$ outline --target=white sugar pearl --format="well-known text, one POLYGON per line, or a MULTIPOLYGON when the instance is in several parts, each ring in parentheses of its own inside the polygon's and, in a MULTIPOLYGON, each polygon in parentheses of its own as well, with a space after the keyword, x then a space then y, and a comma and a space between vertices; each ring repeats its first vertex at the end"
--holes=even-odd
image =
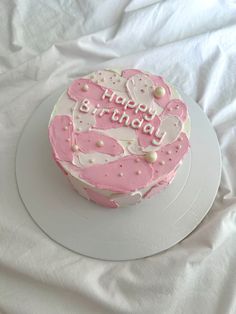
POLYGON ((157 98, 162 98, 165 94, 166 92, 164 88, 160 86, 158 88, 157 86, 155 90, 154 91, 154 96, 157 98))
POLYGON ((155 151, 151 151, 147 153, 146 152, 145 159, 148 163, 154 163, 157 159, 157 153, 155 151))
POLYGON ((68 130, 68 126, 66 126, 65 125, 64 130, 68 130))
POLYGON ((135 172, 137 173, 135 174, 140 175, 142 173, 141 170, 139 170, 135 172))
POLYGON ((96 142, 96 146, 99 147, 103 147, 104 146, 104 142, 101 140, 100 140, 96 142))
POLYGON ((82 88, 83 91, 88 91, 89 89, 89 88, 88 84, 84 84, 82 88))
POLYGON ((123 177, 123 173, 121 171, 119 174, 120 177, 123 177))
POLYGON ((73 145, 72 146, 72 150, 73 152, 77 152, 79 150, 79 146, 75 144, 73 145))
POLYGON ((162 160, 158 163, 161 165, 164 165, 165 163, 166 162, 162 160))

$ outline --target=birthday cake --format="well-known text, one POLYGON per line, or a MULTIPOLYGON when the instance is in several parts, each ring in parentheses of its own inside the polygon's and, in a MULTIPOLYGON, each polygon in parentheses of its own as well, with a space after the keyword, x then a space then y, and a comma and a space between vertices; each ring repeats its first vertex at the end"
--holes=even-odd
POLYGON ((148 198, 166 188, 173 180, 180 165, 189 148, 190 122, 187 107, 175 89, 161 77, 135 69, 121 71, 113 70, 105 70, 97 71, 73 81, 57 102, 51 115, 49 123, 49 138, 52 148, 53 158, 79 194, 87 199, 106 207, 115 208, 138 203, 143 199, 148 198))

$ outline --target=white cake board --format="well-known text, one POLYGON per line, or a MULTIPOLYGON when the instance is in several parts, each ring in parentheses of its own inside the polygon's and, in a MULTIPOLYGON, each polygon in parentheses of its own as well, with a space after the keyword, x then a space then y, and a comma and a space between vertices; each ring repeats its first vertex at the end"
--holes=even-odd
POLYGON ((113 261, 136 259, 146 257, 158 253, 171 247, 187 236, 198 225, 209 210, 217 193, 221 174, 221 162, 220 151, 216 135, 206 116, 195 102, 188 97, 181 95, 189 106, 192 127, 191 136, 191 149, 179 170, 172 184, 166 189, 149 200, 145 200, 140 204, 125 208, 115 209, 104 208, 86 200, 75 192, 65 177, 56 165, 51 156, 51 150, 48 139, 47 128, 50 115, 54 105, 61 92, 59 91, 42 103, 33 114, 26 126, 19 141, 16 159, 16 174, 19 191, 22 199, 28 211, 36 223, 49 237, 65 247, 79 253, 90 257, 113 261))

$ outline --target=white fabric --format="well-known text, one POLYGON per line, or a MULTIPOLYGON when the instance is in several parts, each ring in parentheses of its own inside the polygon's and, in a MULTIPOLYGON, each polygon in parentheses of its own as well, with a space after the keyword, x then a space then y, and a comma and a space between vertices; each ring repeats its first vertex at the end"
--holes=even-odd
POLYGON ((236 145, 236 0, 157 1, 151 0, 92 1, 60 0, 41 1, 23 0, 15 1, 2 0, 0 4, 0 216, 0 313, 25 314, 119 313, 210 314, 236 313, 236 277, 235 273, 236 257, 236 145), (93 70, 108 67, 135 67, 163 75, 171 82, 193 97, 209 117, 217 133, 222 151, 223 165, 222 179, 216 199, 207 217, 185 240, 163 253, 144 259, 126 262, 107 262, 91 259, 71 252, 50 240, 31 220, 18 195, 14 172, 17 141, 25 123, 36 106, 57 89, 75 77, 93 70))

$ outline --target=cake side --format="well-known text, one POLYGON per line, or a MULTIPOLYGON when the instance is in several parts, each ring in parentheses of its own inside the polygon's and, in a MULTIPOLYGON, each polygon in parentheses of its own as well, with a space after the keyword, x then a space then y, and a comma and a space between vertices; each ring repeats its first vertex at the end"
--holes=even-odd
POLYGON ((111 70, 104 70, 92 73, 88 76, 75 80, 57 102, 52 113, 49 123, 49 137, 53 152, 54 159, 67 176, 73 186, 82 196, 103 206, 114 208, 134 204, 159 192, 171 183, 175 176, 176 172, 189 148, 190 121, 186 104, 184 104, 176 90, 161 77, 135 70, 127 70, 119 72, 111 70))

